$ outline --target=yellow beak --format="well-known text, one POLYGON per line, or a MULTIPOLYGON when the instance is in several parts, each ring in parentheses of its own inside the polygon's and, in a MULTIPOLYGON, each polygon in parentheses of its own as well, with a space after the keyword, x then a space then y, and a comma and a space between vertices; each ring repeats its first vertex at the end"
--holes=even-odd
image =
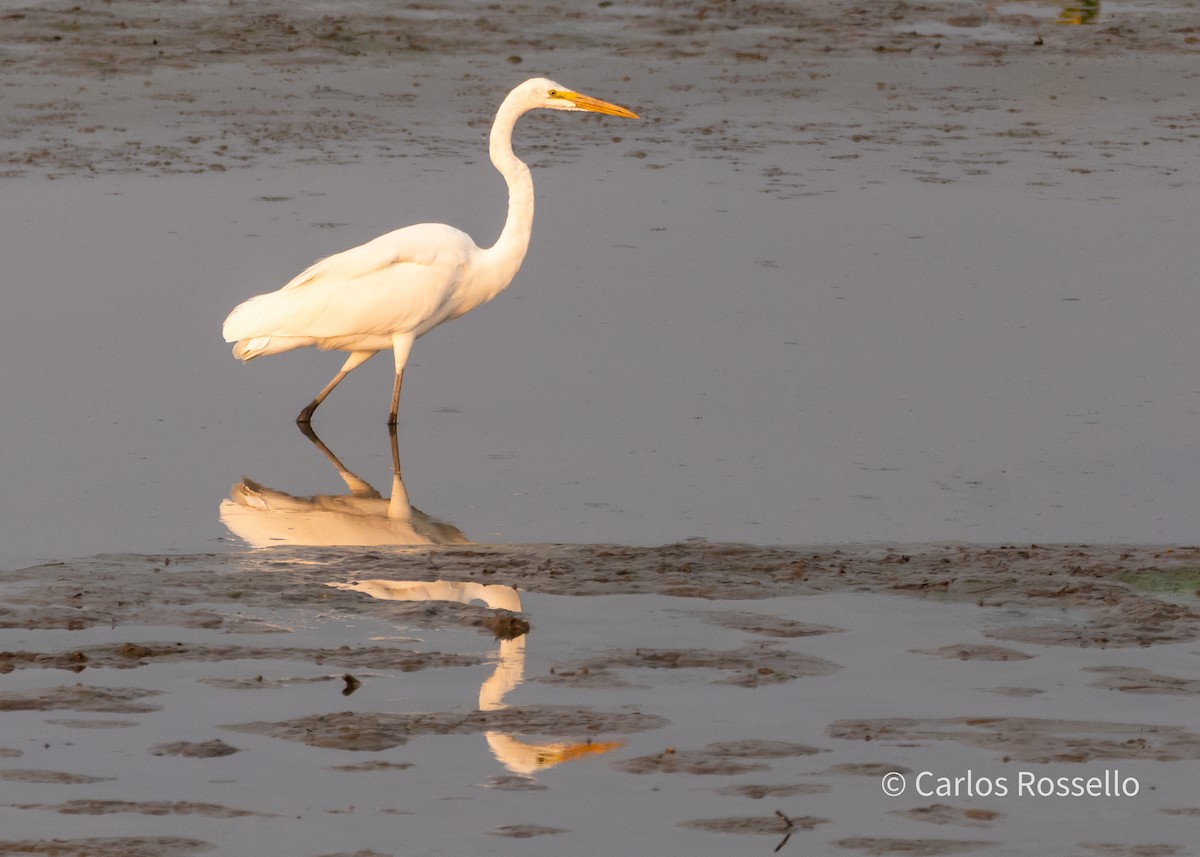
POLYGON ((628 118, 641 118, 636 114, 623 107, 575 92, 560 92, 560 96, 571 102, 577 109, 628 118))

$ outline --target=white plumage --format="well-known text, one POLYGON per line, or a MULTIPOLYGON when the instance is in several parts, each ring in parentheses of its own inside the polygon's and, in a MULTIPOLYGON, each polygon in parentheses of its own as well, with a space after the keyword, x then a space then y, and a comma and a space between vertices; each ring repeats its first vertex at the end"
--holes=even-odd
POLYGON ((393 231, 360 246, 318 261, 277 291, 253 297, 235 308, 225 321, 222 332, 237 358, 246 360, 308 346, 351 352, 341 370, 296 419, 306 424, 324 399, 348 373, 380 350, 393 349, 396 369, 389 423, 395 424, 404 366, 414 340, 435 327, 460 316, 494 297, 511 282, 524 258, 531 232, 534 204, 532 180, 527 166, 512 152, 511 136, 516 120, 527 111, 538 108, 596 112, 633 118, 637 116, 624 108, 570 91, 548 79, 530 79, 510 92, 498 110, 490 135, 490 159, 506 180, 509 192, 508 216, 498 242, 483 250, 463 231, 444 224, 425 223, 393 231))

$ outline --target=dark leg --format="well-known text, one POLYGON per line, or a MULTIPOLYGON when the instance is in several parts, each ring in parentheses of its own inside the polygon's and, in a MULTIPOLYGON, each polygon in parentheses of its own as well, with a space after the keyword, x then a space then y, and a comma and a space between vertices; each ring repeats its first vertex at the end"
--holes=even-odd
POLYGON ((397 414, 402 384, 403 370, 399 370, 395 376, 394 385, 388 422, 389 427, 395 427, 397 424, 397 414))
POLYGON ((397 415, 402 383, 403 373, 414 339, 411 333, 392 334, 395 365, 395 376, 393 392, 389 414, 388 425, 394 427, 397 423, 397 415))
POLYGON ((303 425, 309 423, 314 412, 334 388, 355 368, 363 363, 377 352, 369 351, 357 351, 351 353, 342 368, 309 405, 305 407, 297 417, 296 422, 303 425))

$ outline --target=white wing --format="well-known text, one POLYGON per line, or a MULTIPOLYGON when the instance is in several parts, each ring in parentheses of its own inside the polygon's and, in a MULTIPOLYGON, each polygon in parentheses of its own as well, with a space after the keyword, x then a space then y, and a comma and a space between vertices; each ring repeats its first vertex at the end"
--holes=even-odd
POLYGON ((251 298, 233 310, 222 327, 225 340, 230 342, 263 336, 303 338, 319 344, 319 340, 388 335, 393 333, 416 331, 418 335, 445 318, 463 274, 479 251, 468 235, 445 224, 420 224, 391 232, 360 246, 318 261, 277 291, 251 298))

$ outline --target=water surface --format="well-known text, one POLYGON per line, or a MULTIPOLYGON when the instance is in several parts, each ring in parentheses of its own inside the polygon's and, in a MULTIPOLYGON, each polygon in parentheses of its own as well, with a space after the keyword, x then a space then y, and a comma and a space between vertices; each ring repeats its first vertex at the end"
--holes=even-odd
MULTIPOLYGON (((794 21, 763 16, 757 29, 692 20, 666 60, 650 44, 667 22, 642 9, 633 19, 588 13, 580 24, 597 41, 626 40, 626 63, 581 44, 571 60, 540 43, 464 74, 454 55, 359 50, 317 38, 294 53, 272 53, 286 33, 263 32, 262 56, 214 49, 231 35, 212 25, 212 43, 175 42, 150 19, 129 19, 164 40, 157 65, 137 45, 105 46, 99 23, 76 28, 60 65, 24 58, 2 94, 8 119, 2 244, 7 274, 0 334, 3 458, 0 464, 0 543, 5 565, 111 551, 204 551, 234 545, 216 510, 243 476, 297 496, 336 493, 342 482, 291 421, 341 363, 336 354, 292 353, 239 367, 218 335, 221 319, 246 296, 278 287, 311 261, 412 221, 448 220, 490 243, 504 218, 503 185, 483 156, 487 121, 506 87, 531 73, 548 72, 641 111, 642 123, 564 115, 530 116, 517 128, 517 148, 533 163, 539 203, 532 248, 516 283, 493 303, 418 342, 406 378, 399 448, 411 502, 476 541, 657 544, 693 536, 760 543, 939 540, 1188 542, 1194 540, 1199 358, 1194 347, 1196 123, 1190 66, 1158 41, 1170 34, 1159 10, 1132 12, 1141 60, 1126 63, 1088 28, 1060 28, 997 13, 1008 34, 1042 34, 1045 48, 950 33, 904 52, 870 50, 870 39, 901 36, 845 20, 838 50, 781 41, 794 21), (99 64, 71 66, 71 49, 99 64)), ((361 368, 320 410, 315 428, 351 472, 380 487, 392 479, 385 419, 391 372, 386 355, 361 368)), ((15 40, 42 19, 26 13, 11 30, 15 40)), ((360 28, 392 26, 363 10, 360 28)))

